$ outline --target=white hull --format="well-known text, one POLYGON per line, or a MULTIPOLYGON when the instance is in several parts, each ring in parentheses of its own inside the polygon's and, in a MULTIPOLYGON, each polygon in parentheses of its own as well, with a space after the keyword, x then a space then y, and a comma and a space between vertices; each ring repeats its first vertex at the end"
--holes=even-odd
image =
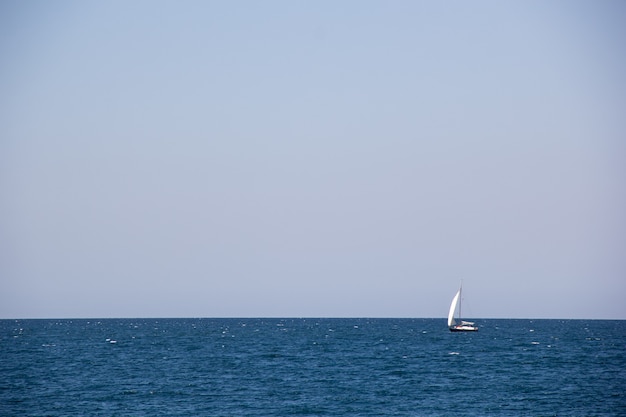
POLYGON ((474 326, 466 325, 458 325, 456 326, 452 326, 448 329, 453 332, 465 332, 478 331, 478 327, 474 326))

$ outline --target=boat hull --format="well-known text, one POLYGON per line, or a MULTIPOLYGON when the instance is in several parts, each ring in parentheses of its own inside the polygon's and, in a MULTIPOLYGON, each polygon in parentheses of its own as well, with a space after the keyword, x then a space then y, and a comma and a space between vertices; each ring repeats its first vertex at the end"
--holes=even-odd
POLYGON ((452 332, 473 332, 478 331, 478 327, 472 326, 452 326, 448 329, 452 332))

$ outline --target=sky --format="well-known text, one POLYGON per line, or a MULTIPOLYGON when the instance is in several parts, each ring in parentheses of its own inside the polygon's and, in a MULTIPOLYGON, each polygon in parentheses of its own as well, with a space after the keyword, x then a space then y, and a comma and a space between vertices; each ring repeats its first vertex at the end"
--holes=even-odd
POLYGON ((0 318, 159 317, 444 317, 461 280, 464 288, 463 313, 468 318, 555 318, 626 319, 626 47, 626 3, 619 1, 329 1, 90 1, 0 2, 0 318))

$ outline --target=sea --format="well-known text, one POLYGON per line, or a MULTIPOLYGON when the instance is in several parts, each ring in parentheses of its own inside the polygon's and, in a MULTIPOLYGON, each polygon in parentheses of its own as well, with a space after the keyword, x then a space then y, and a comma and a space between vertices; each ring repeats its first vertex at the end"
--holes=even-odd
POLYGON ((189 319, 0 320, 0 416, 212 416, 622 416, 626 416, 626 321, 592 320, 523 320, 493 319, 477 320, 478 333, 451 333, 444 319, 303 318, 189 319))

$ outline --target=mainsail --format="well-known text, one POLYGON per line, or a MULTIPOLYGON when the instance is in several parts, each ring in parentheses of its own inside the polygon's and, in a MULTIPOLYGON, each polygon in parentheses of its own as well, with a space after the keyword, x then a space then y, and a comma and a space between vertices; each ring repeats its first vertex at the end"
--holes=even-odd
POLYGON ((454 317, 458 303, 459 298, 461 293, 461 289, 460 288, 454 297, 450 306, 448 317, 448 326, 450 327, 456 324, 454 317))

